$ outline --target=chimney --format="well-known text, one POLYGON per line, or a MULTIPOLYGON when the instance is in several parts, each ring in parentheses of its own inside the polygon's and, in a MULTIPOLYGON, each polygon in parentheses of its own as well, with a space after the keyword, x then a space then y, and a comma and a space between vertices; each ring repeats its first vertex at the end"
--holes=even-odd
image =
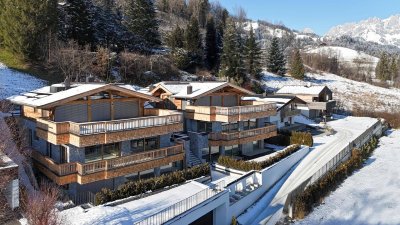
POLYGON ((307 86, 306 84, 307 87, 311 87, 311 82, 307 82, 307 86))
POLYGON ((189 94, 187 95, 192 94, 192 87, 193 86, 189 85, 187 87, 187 94, 189 94))

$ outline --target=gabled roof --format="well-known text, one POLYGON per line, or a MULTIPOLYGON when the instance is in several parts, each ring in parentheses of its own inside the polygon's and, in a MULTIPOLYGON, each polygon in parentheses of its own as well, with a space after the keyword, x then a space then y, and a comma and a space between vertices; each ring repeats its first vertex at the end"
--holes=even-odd
POLYGON ((162 90, 176 98, 191 99, 196 99, 226 87, 230 87, 246 95, 254 95, 254 93, 250 91, 235 85, 228 82, 206 82, 208 81, 202 82, 181 82, 170 81, 166 81, 155 84, 155 88, 150 91, 149 86, 147 89, 143 89, 140 91, 147 91, 153 95, 157 90, 163 89, 162 90), (188 94, 187 91, 187 86, 192 86, 192 93, 188 94))
POLYGON ((293 85, 287 85, 289 86, 284 86, 275 93, 280 94, 291 94, 298 95, 302 94, 307 95, 319 95, 327 86, 320 85, 312 86, 293 85))
POLYGON ((243 100, 253 100, 265 102, 275 103, 277 107, 277 111, 279 111, 287 105, 292 103, 293 102, 299 103, 302 104, 306 104, 307 102, 295 96, 283 95, 270 95, 272 96, 260 97, 243 97, 243 100))
MULTIPOLYGON (((95 94, 100 92, 107 91, 117 91, 122 93, 128 96, 132 96, 141 98, 146 99, 150 101, 161 101, 161 99, 155 97, 145 93, 139 92, 131 85, 114 84, 110 84, 94 83, 88 84, 73 84, 69 89, 60 91, 55 93, 50 93, 50 86, 48 86, 35 90, 16 96, 12 96, 8 98, 12 103, 21 105, 25 105, 44 109, 49 108, 82 98, 83 97, 95 94)), ((63 84, 56 84, 55 86, 63 87, 63 84)))

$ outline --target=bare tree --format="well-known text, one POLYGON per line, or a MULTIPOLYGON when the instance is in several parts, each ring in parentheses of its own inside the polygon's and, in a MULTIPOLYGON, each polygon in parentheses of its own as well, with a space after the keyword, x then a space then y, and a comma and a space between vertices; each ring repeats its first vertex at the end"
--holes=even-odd
POLYGON ((49 183, 42 183, 40 191, 34 193, 23 199, 23 205, 27 220, 30 225, 58 225, 63 224, 63 220, 60 216, 55 206, 60 197, 60 192, 58 188, 54 185, 49 183))

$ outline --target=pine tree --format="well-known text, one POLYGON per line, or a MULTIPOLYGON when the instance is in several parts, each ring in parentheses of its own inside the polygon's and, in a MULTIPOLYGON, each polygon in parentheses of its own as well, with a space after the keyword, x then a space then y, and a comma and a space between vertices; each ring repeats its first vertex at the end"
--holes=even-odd
POLYGON ((207 65, 209 69, 211 69, 215 68, 217 57, 217 47, 218 49, 217 43, 216 30, 214 20, 214 18, 209 16, 206 27, 205 47, 205 57, 206 65, 207 65))
POLYGON ((375 70, 376 77, 382 81, 386 81, 386 80, 390 79, 390 64, 389 59, 386 53, 382 53, 382 54, 378 63, 375 70))
POLYGON ((268 52, 268 57, 267 68, 269 72, 275 73, 279 75, 284 75, 286 71, 286 67, 285 69, 286 63, 285 56, 284 56, 282 51, 279 45, 279 39, 275 36, 272 40, 270 48, 268 52))
POLYGON ((185 34, 185 49, 191 53, 194 54, 200 54, 201 50, 202 42, 199 27, 198 21, 193 16, 192 18, 187 26, 187 28, 185 34))
POLYGON ((0 36, 1 46, 13 53, 29 59, 42 59, 43 55, 43 46, 47 45, 46 40, 50 31, 55 33, 57 17, 57 0, 51 0, 45 1, 39 0, 0 0, 0 36))
POLYGON ((167 45, 173 50, 176 48, 183 48, 184 46, 184 30, 182 29, 177 25, 174 30, 170 32, 170 33, 167 37, 167 45))
POLYGON ((136 35, 143 40, 147 42, 148 47, 157 47, 161 44, 160 37, 158 29, 159 25, 156 16, 155 8, 152 0, 129 0, 127 3, 126 15, 125 19, 125 23, 129 31, 136 35))
POLYGON ((247 73, 256 78, 256 79, 260 79, 261 77, 261 70, 262 72, 261 63, 261 50, 256 41, 253 29, 251 24, 250 27, 249 36, 246 41, 244 51, 245 49, 245 61, 247 73))
POLYGON ((392 57, 391 59, 390 72, 390 79, 392 82, 397 78, 398 74, 398 67, 396 57, 392 57))
POLYGON ((86 0, 67 0, 66 2, 65 11, 67 15, 67 28, 66 33, 67 39, 71 39, 75 40, 78 44, 82 46, 86 45, 90 45, 93 47, 96 41, 95 38, 95 33, 96 29, 94 25, 94 7, 91 2, 92 1, 86 0))
POLYGON ((296 48, 293 53, 291 58, 289 67, 290 67, 289 72, 293 78, 299 79, 302 80, 304 79, 305 70, 304 67, 303 62, 299 49, 296 48))
POLYGON ((242 48, 240 42, 240 36, 236 28, 234 21, 228 19, 224 33, 223 42, 223 46, 221 58, 220 73, 219 71, 220 76, 229 78, 234 80, 238 85, 243 84, 246 80, 245 68, 244 67, 242 52, 241 53, 242 48))

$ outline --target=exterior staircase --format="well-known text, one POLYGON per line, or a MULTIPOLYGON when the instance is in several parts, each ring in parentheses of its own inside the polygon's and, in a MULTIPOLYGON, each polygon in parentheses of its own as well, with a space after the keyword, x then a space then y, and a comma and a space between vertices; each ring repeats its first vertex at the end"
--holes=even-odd
POLYGON ((202 164, 202 160, 198 157, 190 150, 189 151, 189 156, 188 167, 192 167, 197 165, 202 164))

